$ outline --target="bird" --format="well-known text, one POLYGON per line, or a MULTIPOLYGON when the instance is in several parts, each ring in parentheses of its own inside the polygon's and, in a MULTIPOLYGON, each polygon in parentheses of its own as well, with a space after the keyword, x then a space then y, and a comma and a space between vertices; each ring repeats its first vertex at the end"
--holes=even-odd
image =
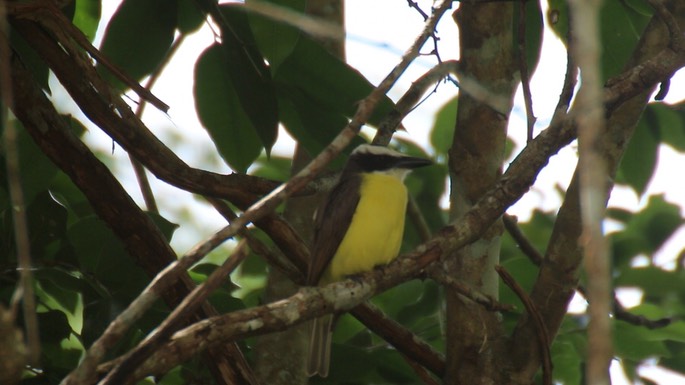
MULTIPOLYGON (((429 159, 409 156, 385 147, 366 144, 362 144, 352 151, 336 184, 316 212, 310 261, 307 274, 307 286, 323 286, 343 279, 348 276, 370 271, 376 266, 386 264, 397 257, 402 242, 408 194, 403 180, 412 169, 433 164, 429 159)), ((330 352, 334 315, 327 315, 313 320, 309 348, 309 357, 306 363, 306 371, 309 376, 327 377, 330 365, 330 352)))

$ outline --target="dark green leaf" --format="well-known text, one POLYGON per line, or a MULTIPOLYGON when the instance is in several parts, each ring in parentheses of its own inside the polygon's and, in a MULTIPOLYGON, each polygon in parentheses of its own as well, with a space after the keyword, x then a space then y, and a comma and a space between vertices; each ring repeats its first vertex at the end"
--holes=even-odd
POLYGON ((149 212, 147 213, 160 230, 168 242, 171 241, 174 231, 179 228, 179 225, 169 221, 165 218, 158 214, 153 212, 149 212))
POLYGON ((195 2, 191 0, 178 0, 178 7, 177 26, 180 32, 184 34, 192 33, 193 32, 200 28, 205 21, 205 16, 197 6, 195 2))
POLYGON ((342 129, 347 123, 347 119, 342 115, 324 107, 316 100, 306 95, 296 87, 281 87, 280 93, 285 97, 279 98, 279 114, 286 129, 307 151, 312 156, 318 154, 342 129))
MULTIPOLYGON (((25 204, 30 205, 35 197, 45 191, 50 184, 52 179, 57 173, 57 168, 35 143, 32 138, 18 121, 11 121, 16 125, 17 131, 17 148, 19 155, 19 162, 22 188, 25 204)), ((0 186, 4 187, 6 183, 6 169, 4 166, 4 151, 0 151, 0 157, 3 167, 0 168, 0 186)))
POLYGON ((244 172, 260 154, 262 145, 251 121, 241 106, 232 81, 227 71, 227 58, 223 49, 217 43, 204 50, 196 64, 194 91, 196 108, 201 122, 210 135, 221 156, 235 171, 244 172))
MULTIPOLYGON (((359 102, 371 93, 374 87, 359 72, 330 53, 320 45, 306 36, 301 36, 297 41, 292 53, 279 67, 274 76, 278 86, 288 89, 295 87, 308 97, 319 102, 321 106, 328 110, 335 112, 349 118, 355 114, 359 102)), ((391 111, 394 106, 391 100, 384 95, 368 122, 376 124, 391 111)), ((326 130, 332 135, 337 134, 342 127, 318 127, 319 130, 326 130)))
POLYGON ((104 223, 95 217, 89 217, 80 220, 69 228, 67 235, 77 255, 82 273, 92 276, 109 291, 109 295, 124 302, 128 301, 138 295, 150 280, 140 267, 134 264, 133 259, 128 254, 120 241, 104 223))
POLYGON ((21 59, 23 63, 32 74, 34 79, 38 82, 42 89, 50 93, 50 88, 48 83, 49 73, 48 67, 42 59, 24 39, 24 38, 10 26, 10 42, 11 46, 21 59))
MULTIPOLYGON (((538 267, 533 264, 527 257, 518 257, 514 258, 508 259, 501 264, 506 269, 508 273, 512 275, 523 289, 527 292, 531 290, 538 274, 538 267)), ((500 285, 500 302, 515 305, 517 309, 525 309, 519 298, 510 288, 505 285, 500 285)))
POLYGON ((657 161, 657 154, 659 145, 658 132, 650 123, 653 119, 648 118, 648 113, 640 121, 637 126, 619 166, 619 170, 617 176, 617 182, 627 184, 640 196, 644 193, 646 188, 654 173, 657 161))
POLYGON ((57 250, 57 244, 65 237, 67 216, 66 210, 56 202, 52 198, 48 192, 44 191, 35 198, 27 210, 27 217, 29 224, 29 233, 31 245, 31 250, 34 257, 40 263, 44 263, 53 258, 57 250))
POLYGON ((40 328, 41 340, 42 341, 54 343, 70 337, 72 331, 71 327, 66 316, 62 311, 56 310, 50 310, 46 312, 38 312, 38 323, 40 328))
MULTIPOLYGON (((275 21, 255 13, 249 13, 249 21, 256 41, 260 50, 269 63, 270 68, 273 73, 277 72, 280 65, 293 51, 296 44, 300 36, 300 31, 293 27, 275 21)), ((270 3, 302 13, 304 13, 306 2, 305 0, 271 0, 270 3)))
MULTIPOLYGON (((133 79, 139 81, 145 76, 153 72, 161 63, 173 41, 177 14, 177 3, 164 0, 124 0, 111 19, 105 31, 101 48, 104 55, 133 79)), ((105 78, 122 89, 125 87, 115 76, 98 64, 97 68, 105 78)))
POLYGON ((276 95, 270 72, 261 53, 257 50, 257 44, 254 38, 246 15, 241 7, 231 6, 222 6, 223 22, 227 25, 222 25, 222 46, 226 58, 224 70, 228 73, 241 106, 250 120, 268 155, 277 137, 278 121, 278 111, 276 95))

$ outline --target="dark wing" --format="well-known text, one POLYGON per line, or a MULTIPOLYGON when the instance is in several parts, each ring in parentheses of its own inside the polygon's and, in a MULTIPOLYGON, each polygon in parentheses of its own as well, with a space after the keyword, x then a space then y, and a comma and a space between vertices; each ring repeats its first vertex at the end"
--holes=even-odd
POLYGON ((361 176, 353 175, 342 179, 333 189, 317 212, 307 278, 307 285, 317 285, 343 239, 346 231, 350 224, 360 198, 359 193, 359 187, 361 183, 361 176))

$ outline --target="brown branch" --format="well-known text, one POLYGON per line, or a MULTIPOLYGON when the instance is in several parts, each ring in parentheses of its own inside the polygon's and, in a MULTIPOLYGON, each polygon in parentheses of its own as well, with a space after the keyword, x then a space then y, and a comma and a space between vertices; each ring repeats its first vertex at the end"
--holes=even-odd
MULTIPOLYGON (((145 168, 139 161, 129 154, 130 161, 137 179, 147 210, 151 212, 159 213, 155 198, 150 185, 145 168)), ((147 90, 151 90, 169 61, 173 56, 185 40, 186 34, 182 34, 175 39, 170 49, 166 52, 165 56, 157 68, 153 71, 144 87, 147 90)), ((135 113, 137 118, 142 120, 143 113, 147 104, 144 98, 138 104, 135 113)))
POLYGON ((669 45, 675 52, 682 52, 685 48, 685 38, 677 21, 672 12, 667 8, 662 0, 646 0, 654 9, 656 14, 666 26, 668 30, 670 40, 669 45))
POLYGON ((230 257, 218 268, 211 273, 204 283, 194 288, 162 323, 149 334, 147 338, 136 346, 133 350, 126 354, 125 358, 99 383, 104 385, 132 383, 128 379, 128 375, 132 372, 170 337, 204 302, 208 296, 225 283, 226 277, 248 256, 248 249, 244 242, 240 242, 230 257))
POLYGON ((411 331, 388 317, 379 309, 368 301, 353 308, 350 313, 376 334, 392 345, 409 361, 417 363, 439 376, 443 376, 445 368, 444 356, 436 351, 429 345, 423 341, 411 331))
POLYGON ((47 30, 55 34, 62 43, 64 48, 70 50, 73 46, 72 41, 74 42, 94 58, 142 98, 162 111, 167 112, 169 107, 145 88, 112 63, 93 46, 85 35, 67 19, 61 11, 50 1, 41 1, 28 4, 20 4, 12 3, 8 4, 9 14, 18 19, 25 19, 35 21, 47 30), (64 44, 67 40, 70 44, 64 44))
POLYGON ((533 183, 537 174, 551 156, 573 139, 574 132, 571 120, 561 125, 551 127, 540 134, 520 153, 497 184, 456 223, 443 229, 436 238, 421 246, 414 252, 399 258, 388 265, 363 275, 357 280, 338 283, 319 289, 304 289, 291 298, 271 304, 202 321, 175 334, 170 343, 156 353, 138 369, 134 378, 156 373, 165 373, 169 368, 210 347, 227 341, 284 329, 301 322, 334 311, 338 312, 348 310, 378 291, 386 289, 421 273, 423 269, 449 250, 457 249, 475 240, 491 226, 509 206, 523 195, 533 183))
MULTIPOLYGON (((625 309, 618 299, 615 292, 611 294, 613 299, 612 305, 613 313, 615 319, 621 320, 636 326, 643 326, 649 329, 656 329, 665 327, 672 323, 674 319, 671 317, 666 317, 652 320, 644 316, 634 314, 625 309)), ((582 286, 579 285, 577 289, 578 293, 584 297, 589 302, 586 289, 582 286)))
MULTIPOLYGON (((149 276, 154 276, 168 264, 176 260, 176 256, 157 227, 147 215, 140 210, 105 166, 71 132, 65 121, 56 111, 19 59, 13 56, 11 61, 13 94, 15 103, 13 111, 40 148, 52 161, 66 173, 84 194, 91 204, 96 214, 109 225, 139 266, 143 268, 149 276)), ((168 283, 169 289, 164 292, 163 297, 172 308, 194 285, 186 273, 168 283)), ((212 365, 230 365, 228 367, 240 364, 239 351, 233 346, 232 359, 227 360, 219 356, 213 356, 212 365)), ((203 313, 199 318, 217 313, 209 306, 203 306, 203 313)), ((237 367, 236 372, 240 373, 245 371, 237 367)))
POLYGON ((413 369, 417 376, 424 384, 429 385, 441 385, 424 367, 420 365, 416 362, 408 357, 403 355, 401 356, 409 366, 413 369))
POLYGON ((514 240, 521 250, 536 266, 540 266, 544 258, 536 248, 531 243, 518 226, 516 218, 510 215, 506 214, 503 217, 503 221, 505 228, 514 240))
POLYGON ((279 185, 275 182, 240 174, 223 175, 192 168, 185 163, 151 133, 149 129, 140 121, 117 93, 98 74, 90 61, 75 46, 66 52, 63 46, 73 44, 69 41, 54 41, 60 36, 51 36, 34 23, 24 20, 10 20, 14 26, 46 62, 88 118, 97 125, 159 178, 175 186, 191 192, 230 199, 235 194, 264 194, 279 185))
POLYGON ((571 52, 572 46, 574 42, 572 31, 572 24, 569 22, 569 30, 567 36, 567 61, 564 82, 561 90, 560 95, 551 120, 552 124, 560 119, 567 114, 570 105, 572 100, 577 82, 578 74, 578 69, 571 52))
POLYGON ((387 146, 392 136, 399 125, 406 115, 413 109, 427 89, 442 79, 449 74, 457 71, 458 61, 447 61, 434 66, 423 75, 412 83, 410 87, 398 101, 393 109, 383 120, 380 124, 372 143, 376 145, 380 145, 387 146))
POLYGON ((429 271, 429 276, 442 285, 446 286, 470 300, 483 306, 490 311, 501 311, 508 312, 514 310, 514 306, 512 305, 499 303, 496 299, 479 291, 468 284, 448 275, 441 269, 437 266, 433 266, 429 271))
MULTIPOLYGON (((628 70, 623 74, 610 79, 604 89, 604 101, 611 103, 605 112, 609 120, 600 147, 609 168, 608 175, 613 176, 636 124, 652 91, 661 80, 685 64, 682 56, 666 47, 668 43, 668 32, 657 17, 653 17, 627 66, 628 70)), ((530 296, 540 313, 544 314, 548 332, 552 337, 557 333, 566 313, 566 308, 577 287, 580 266, 582 262, 582 251, 579 246, 581 218, 577 175, 575 175, 568 188, 565 199, 558 214, 542 265, 530 296)), ((513 383, 528 383, 539 368, 540 352, 535 340, 536 327, 529 317, 522 317, 512 335, 510 345, 513 368, 510 372, 513 383)), ((681 26, 685 21, 685 3, 671 0, 670 6, 675 8, 681 26)), ((556 114, 552 126, 578 113, 574 110, 567 114, 556 114)), ((597 193, 606 195, 611 187, 611 176, 602 187, 604 191, 597 193)))
POLYGON ((509 288, 511 288, 524 305, 528 314, 532 319, 536 327, 538 344, 542 355, 543 384, 548 385, 552 385, 552 365, 550 349, 551 340, 542 316, 526 292, 506 270, 502 266, 498 265, 495 269, 501 278, 509 288))
MULTIPOLYGON (((269 265, 275 267, 291 279, 295 283, 304 284, 304 277, 302 271, 306 271, 305 266, 300 263, 295 264, 293 261, 306 260, 306 257, 302 256, 288 255, 292 259, 287 259, 284 255, 274 252, 271 250, 247 229, 242 229, 238 234, 247 241, 250 248, 257 254, 263 257, 269 265), (301 270, 298 266, 305 269, 301 270)), ((225 202, 212 197, 206 199, 229 223, 238 217, 225 202)), ((290 249, 306 250, 307 247, 299 237, 293 241, 299 244, 297 247, 287 247, 290 249)), ((278 232, 274 234, 269 234, 271 239, 284 239, 278 232)), ((288 225, 287 222, 283 222, 283 225, 288 225)), ((289 239, 289 237, 284 238, 289 239)))

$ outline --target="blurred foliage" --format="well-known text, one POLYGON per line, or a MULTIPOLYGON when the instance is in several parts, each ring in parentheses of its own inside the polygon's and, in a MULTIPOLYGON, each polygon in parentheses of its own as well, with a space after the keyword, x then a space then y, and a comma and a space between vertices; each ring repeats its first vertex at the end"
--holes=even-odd
MULTIPOLYGON (((268 156, 280 123, 310 154, 316 154, 338 133, 355 111, 356 105, 373 87, 356 69, 350 67, 294 28, 254 14, 244 15, 236 5, 221 5, 221 12, 232 28, 197 57, 194 76, 196 108, 220 155, 234 170, 283 181, 289 176, 290 158, 268 156)), ((23 384, 56 384, 77 364, 86 348, 151 280, 133 261, 106 224, 97 218, 81 191, 46 158, 23 130, 17 141, 21 158, 22 185, 26 202, 43 349, 40 368, 27 369, 23 384)), ((681 262, 676 266, 658 264, 655 258, 683 223, 682 209, 658 196, 642 196, 658 167, 658 151, 661 144, 685 152, 685 106, 654 103, 647 107, 621 164, 616 182, 631 188, 646 204, 634 210, 609 209, 608 216, 620 225, 609 237, 612 246, 614 287, 640 289, 642 302, 628 311, 650 319, 670 317, 677 321, 655 330, 614 319, 616 354, 630 379, 637 379, 637 366, 649 360, 681 373, 685 368, 685 280, 681 262)), ((206 21, 192 0, 124 0, 106 27, 101 50, 134 79, 141 80, 166 64, 167 55, 177 35, 192 33, 206 21)), ((327 379, 313 378, 313 384, 415 383, 419 381, 404 359, 350 315, 342 316, 335 332, 331 373, 327 379)), ((439 202, 446 193, 447 153, 451 145, 457 104, 455 98, 438 111, 430 134, 432 149, 424 149, 409 141, 395 140, 393 146, 408 154, 433 158, 435 165, 412 173, 406 183, 433 232, 445 225, 447 217, 439 202)), ((439 351, 444 351, 442 289, 435 282, 412 280, 377 296, 373 303, 439 351)), ((605 1, 602 16, 603 69, 605 78, 619 73, 652 13, 645 0, 605 1)), ((568 314, 551 348, 555 382, 571 385, 581 384, 586 346, 585 333, 587 318, 582 314, 568 314)), ((222 288, 211 295, 210 302, 222 313, 259 305, 268 266, 261 257, 252 253, 222 288)), ((0 167, 0 300, 7 305, 18 283, 14 230, 5 167, 0 167)), ((503 238, 501 262, 525 290, 531 288, 538 270, 508 235, 503 238)), ((535 248, 544 254, 557 213, 536 210, 519 226, 535 248)), ((76 0, 64 12, 91 40, 100 22, 100 0, 76 0)), ((539 60, 542 31, 539 2, 527 2, 526 59, 531 73, 539 60)), ((113 358, 134 346, 169 313, 161 302, 142 318, 107 358, 113 358)), ((140 383, 178 384, 205 381, 209 377, 202 363, 193 361, 175 369, 155 383, 150 378, 140 383)), ((47 92, 48 68, 17 34, 11 34, 12 45, 47 92)), ((565 40, 567 25, 565 0, 549 0, 554 31, 565 40)), ((504 315, 505 326, 511 328, 524 307, 516 295, 502 284, 500 301, 516 305, 516 310, 504 315)), ((220 261, 213 258, 191 268, 190 275, 197 283, 203 282, 220 261)), ((402 250, 410 250, 421 242, 415 227, 408 221, 402 250)), ((377 124, 393 107, 392 101, 384 97, 369 124, 377 124)), ((160 216, 150 215, 169 240, 177 226, 160 216)), ((274 2, 302 12, 304 0, 274 2)), ((85 132, 82 124, 67 116, 76 136, 85 132)), ((265 234, 251 227, 250 232, 276 250, 265 234)), ((121 88, 125 88, 106 69, 99 68, 105 78, 121 88)), ((507 160, 515 147, 510 139, 507 160)))

